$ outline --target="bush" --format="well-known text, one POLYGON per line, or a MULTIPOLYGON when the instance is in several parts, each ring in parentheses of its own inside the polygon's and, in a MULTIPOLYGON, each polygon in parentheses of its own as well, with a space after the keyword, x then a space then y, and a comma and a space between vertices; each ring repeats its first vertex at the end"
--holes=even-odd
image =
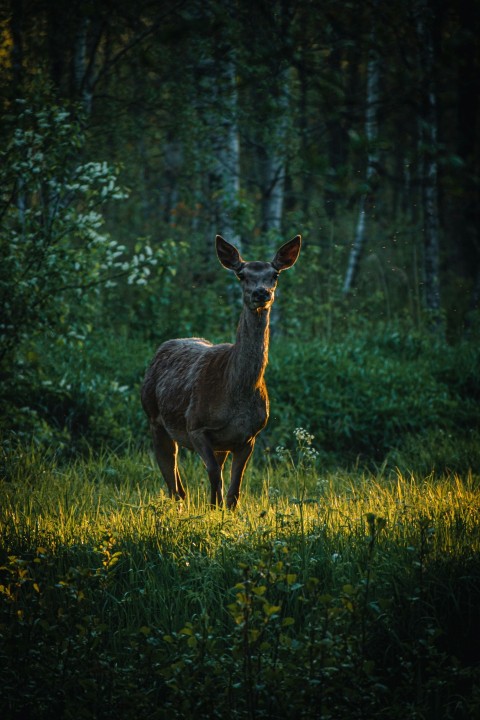
POLYGON ((139 443, 147 439, 147 425, 140 402, 139 388, 147 358, 152 351, 144 343, 110 334, 92 332, 87 339, 50 342, 40 339, 18 362, 15 384, 8 382, 1 403, 4 444, 19 441, 28 446, 32 441, 43 446, 55 445, 57 455, 70 456, 88 449, 99 452, 103 447, 119 448, 129 446, 132 441, 139 443))
MULTIPOLYGON (((480 366, 480 349, 472 341, 453 348, 444 343, 432 345, 419 336, 396 332, 377 333, 357 330, 336 341, 323 344, 319 339, 308 343, 277 343, 272 348, 268 376, 272 413, 269 435, 275 437, 274 443, 285 443, 295 425, 304 425, 315 435, 317 446, 332 459, 345 465, 357 461, 380 463, 388 456, 398 461, 400 456, 392 452, 404 447, 406 451, 412 448, 412 439, 416 438, 419 444, 432 435, 450 438, 451 450, 455 445, 455 438, 462 437, 464 446, 475 431, 480 429, 480 414, 478 402, 480 381, 474 368, 480 366)), ((445 468, 449 466, 450 458, 437 444, 430 443, 430 471, 438 456, 445 468)), ((468 469, 469 460, 475 459, 467 453, 464 457, 464 468, 459 468, 458 453, 453 464, 458 469, 468 469)), ((406 464, 415 460, 407 451, 403 457, 406 464)))

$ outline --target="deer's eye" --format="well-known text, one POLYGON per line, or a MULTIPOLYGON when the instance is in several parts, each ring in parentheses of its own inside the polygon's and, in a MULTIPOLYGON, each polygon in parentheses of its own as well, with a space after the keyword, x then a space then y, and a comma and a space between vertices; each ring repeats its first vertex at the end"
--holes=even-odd
POLYGON ((275 272, 272 277, 273 281, 277 281, 279 277, 279 273, 277 272, 275 272))

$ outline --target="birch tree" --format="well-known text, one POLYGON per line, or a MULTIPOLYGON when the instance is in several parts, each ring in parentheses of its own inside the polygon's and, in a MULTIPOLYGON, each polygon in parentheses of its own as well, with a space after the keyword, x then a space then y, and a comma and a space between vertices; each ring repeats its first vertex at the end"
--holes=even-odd
POLYGON ((378 135, 378 120, 377 116, 379 97, 380 63, 376 42, 375 30, 373 29, 371 35, 368 61, 367 66, 366 91, 365 132, 368 147, 365 180, 366 190, 361 194, 354 238, 350 253, 342 292, 346 295, 350 292, 357 275, 366 240, 366 223, 369 203, 371 205, 378 165, 377 139, 378 135))
POLYGON ((242 244, 235 220, 240 191, 240 144, 237 117, 238 94, 236 79, 236 67, 233 52, 232 51, 223 68, 221 85, 224 93, 221 104, 223 111, 219 129, 213 128, 216 138, 217 151, 216 156, 218 178, 220 187, 219 192, 219 215, 218 219, 222 232, 238 247, 242 244))
POLYGON ((435 52, 433 34, 433 10, 428 0, 417 0, 415 8, 415 20, 418 44, 418 57, 421 95, 419 131, 420 148, 422 163, 422 183, 424 270, 425 293, 424 298, 426 310, 432 314, 434 325, 438 324, 440 307, 440 287, 439 272, 440 268, 439 251, 438 159, 437 100, 435 82, 435 52))
POLYGON ((263 231, 267 233, 273 232, 281 236, 284 204, 286 170, 288 147, 289 111, 288 90, 288 73, 284 71, 281 78, 279 95, 275 104, 275 114, 270 125, 270 135, 265 150, 262 172, 262 216, 261 223, 263 231))

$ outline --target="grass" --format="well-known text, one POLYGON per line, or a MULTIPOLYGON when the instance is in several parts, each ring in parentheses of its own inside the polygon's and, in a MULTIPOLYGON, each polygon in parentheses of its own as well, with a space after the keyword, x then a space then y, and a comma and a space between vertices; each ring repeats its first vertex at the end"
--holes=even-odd
POLYGON ((120 457, 109 452, 64 466, 34 450, 17 450, 4 459, 0 496, 0 683, 4 718, 85 717, 108 718, 353 718, 472 718, 480 715, 480 483, 477 475, 430 477, 321 473, 307 433, 297 434, 297 452, 278 451, 282 459, 251 468, 238 512, 209 511, 203 470, 190 454, 181 459, 190 491, 181 511, 167 499, 151 456, 134 452, 120 457))

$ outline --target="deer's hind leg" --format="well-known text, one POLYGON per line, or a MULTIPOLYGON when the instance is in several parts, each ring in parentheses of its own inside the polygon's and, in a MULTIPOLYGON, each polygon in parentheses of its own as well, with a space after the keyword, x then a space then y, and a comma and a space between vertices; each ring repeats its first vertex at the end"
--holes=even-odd
POLYGON ((163 426, 157 423, 151 423, 151 430, 155 455, 160 469, 169 491, 169 496, 177 500, 184 499, 186 494, 181 479, 178 467, 178 446, 176 442, 172 440, 163 426))

